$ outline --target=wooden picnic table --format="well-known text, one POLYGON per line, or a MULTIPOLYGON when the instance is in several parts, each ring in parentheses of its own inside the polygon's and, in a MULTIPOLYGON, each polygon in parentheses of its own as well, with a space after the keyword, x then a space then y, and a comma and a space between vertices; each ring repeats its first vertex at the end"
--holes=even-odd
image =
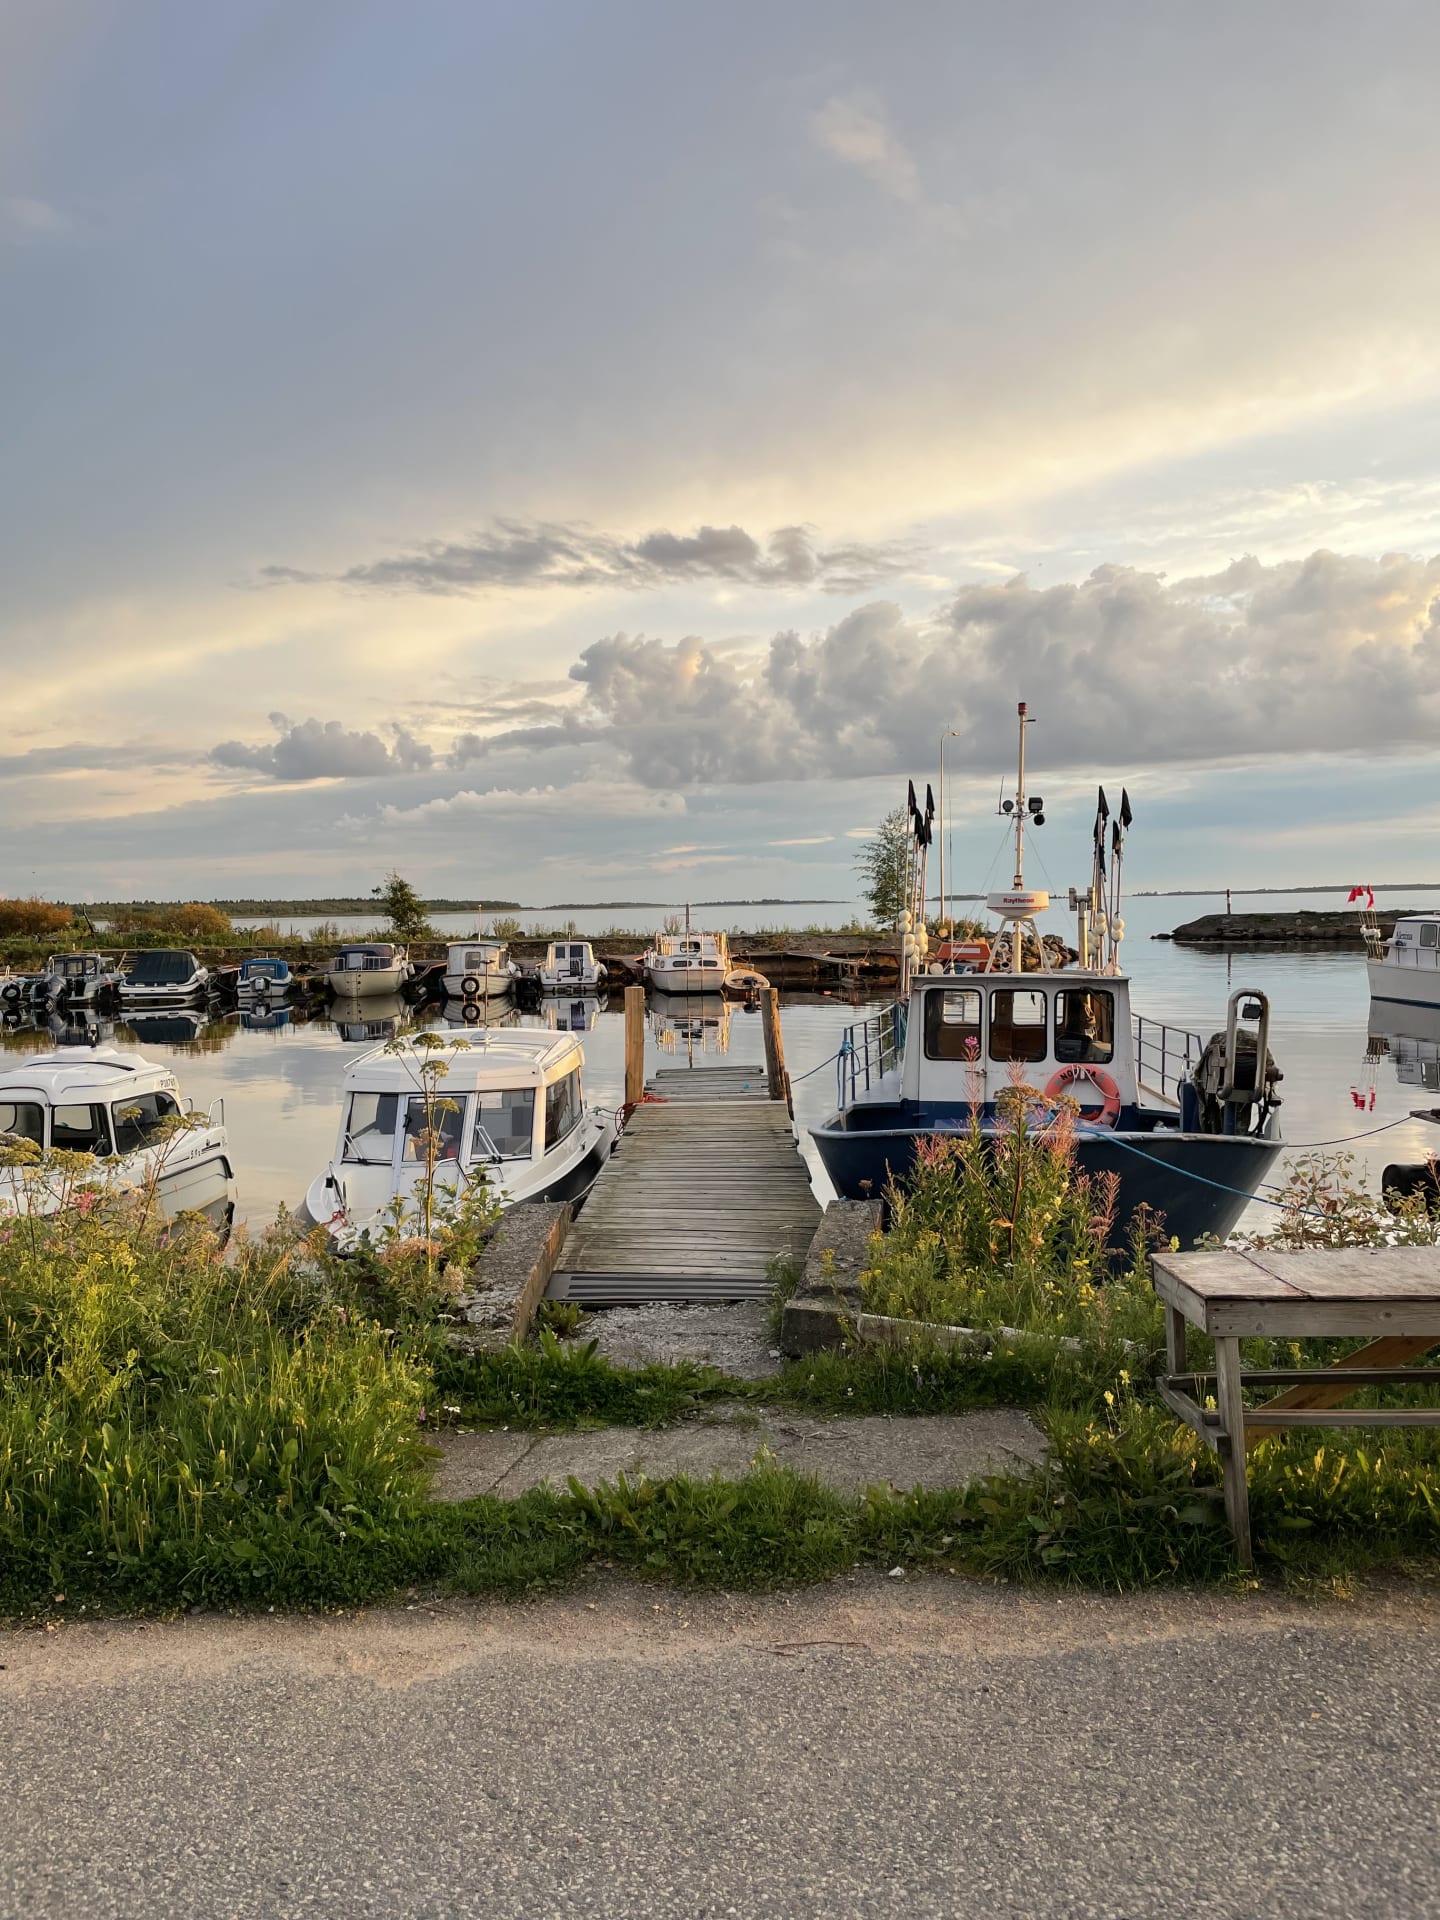
POLYGON ((1270 1432, 1297 1426, 1440 1426, 1440 1407, 1346 1409, 1339 1404, 1362 1387, 1440 1381, 1440 1368, 1417 1368, 1411 1363, 1440 1343, 1440 1247, 1389 1247, 1372 1249, 1230 1250, 1156 1254, 1153 1263, 1155 1289, 1165 1305, 1168 1371, 1159 1384, 1161 1398, 1222 1458, 1226 1512, 1242 1567, 1252 1565, 1246 1453, 1270 1432), (1290 1339, 1361 1337, 1368 1343, 1325 1368, 1244 1369, 1239 1356, 1242 1338, 1290 1339), (1184 1338, 1187 1321, 1215 1340, 1215 1370, 1206 1374, 1187 1369, 1184 1338), (1245 1405, 1244 1390, 1261 1387, 1286 1388, 1260 1406, 1245 1405))

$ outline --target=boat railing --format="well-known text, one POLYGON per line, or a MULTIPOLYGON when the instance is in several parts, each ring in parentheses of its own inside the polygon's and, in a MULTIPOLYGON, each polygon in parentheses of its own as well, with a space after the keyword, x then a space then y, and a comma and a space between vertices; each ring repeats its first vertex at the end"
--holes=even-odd
POLYGON ((1148 1084, 1166 1097, 1173 1098, 1172 1083, 1189 1077, 1199 1062, 1205 1044, 1200 1035, 1138 1014, 1133 1016, 1134 1045, 1137 1080, 1143 1085, 1148 1084))
POLYGON ((904 1051, 907 1005, 897 1002, 846 1029, 837 1058, 838 1103, 842 1108, 853 1102, 858 1095, 868 1091, 899 1063, 904 1051))

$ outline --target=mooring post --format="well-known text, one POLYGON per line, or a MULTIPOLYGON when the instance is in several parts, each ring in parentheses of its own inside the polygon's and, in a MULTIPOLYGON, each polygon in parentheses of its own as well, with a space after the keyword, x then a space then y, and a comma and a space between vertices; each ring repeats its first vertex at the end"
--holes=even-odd
POLYGON ((789 1081, 785 1066, 779 1010, 779 991, 770 987, 763 992, 761 1000, 762 1022, 769 1098, 786 1100, 787 1108, 793 1116, 789 1081))
POLYGON ((643 1100, 645 1083, 644 1062, 645 1012, 646 999, 644 986, 630 986, 625 989, 624 1002, 625 1026, 625 1103, 628 1108, 638 1105, 643 1100))

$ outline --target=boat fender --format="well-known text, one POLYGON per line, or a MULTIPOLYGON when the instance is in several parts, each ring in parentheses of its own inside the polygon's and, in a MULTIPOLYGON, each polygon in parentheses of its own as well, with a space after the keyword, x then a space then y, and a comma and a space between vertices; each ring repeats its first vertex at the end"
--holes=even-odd
POLYGON ((462 979, 461 984, 462 994, 468 998, 478 996, 480 989, 480 982, 477 976, 467 973, 462 979))
POLYGON ((20 986, 15 983, 9 983, 0 991, 0 995, 7 1004, 13 1005, 19 1002, 20 996, 20 986))
POLYGON ((1087 1124, 1113 1127, 1119 1118, 1121 1103, 1119 1088, 1114 1079, 1102 1070, 1089 1065, 1079 1064, 1062 1067, 1052 1076, 1044 1090, 1046 1098, 1055 1098, 1067 1092, 1072 1085, 1083 1082, 1092 1085, 1102 1094, 1102 1104, 1098 1109, 1084 1108, 1081 1116, 1087 1124))

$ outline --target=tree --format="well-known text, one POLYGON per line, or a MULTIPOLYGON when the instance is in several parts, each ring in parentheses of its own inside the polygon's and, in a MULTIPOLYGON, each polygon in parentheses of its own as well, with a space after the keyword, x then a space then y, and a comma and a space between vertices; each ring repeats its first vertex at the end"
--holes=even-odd
POLYGON ((409 883, 392 870, 383 884, 372 890, 373 896, 381 901, 391 932, 396 940, 402 943, 436 937, 426 918, 425 906, 409 883))
POLYGON ((861 894, 869 904, 874 922, 880 926, 896 926, 907 904, 906 882, 911 843, 910 825, 905 809, 895 809, 882 819, 873 837, 863 842, 854 861, 861 878, 861 894))
POLYGON ((42 937, 59 932, 72 924, 72 914, 69 908, 31 896, 27 898, 0 898, 0 936, 19 936, 42 937))

